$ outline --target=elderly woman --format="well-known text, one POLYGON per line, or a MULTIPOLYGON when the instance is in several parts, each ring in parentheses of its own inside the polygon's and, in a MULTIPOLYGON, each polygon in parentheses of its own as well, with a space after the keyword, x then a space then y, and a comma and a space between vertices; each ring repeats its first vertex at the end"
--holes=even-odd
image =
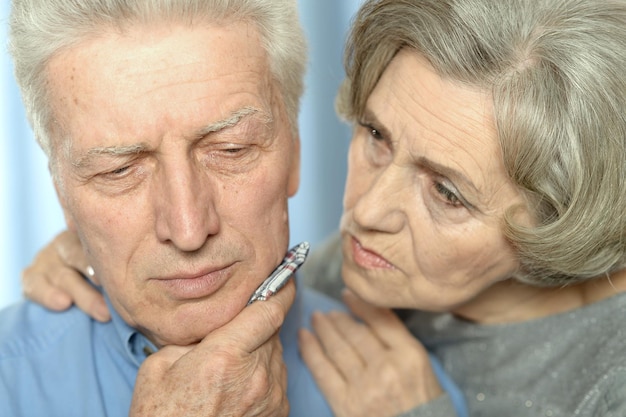
MULTIPOLYGON (((626 88, 626 1, 620 0, 373 0, 365 2, 355 19, 346 50, 347 77, 338 99, 339 112, 354 125, 340 236, 318 251, 306 266, 306 282, 338 297, 344 284, 350 289, 341 295, 359 320, 337 312, 314 317, 315 333, 301 332, 301 352, 338 416, 421 416, 424 403, 435 416, 441 391, 428 366, 425 348, 434 353, 464 392, 471 416, 626 416, 626 406, 626 88)), ((39 288, 48 288, 50 278, 39 277, 39 288)))
POLYGON ((341 315, 318 316, 313 324, 321 342, 304 332, 301 345, 306 362, 340 415, 355 415, 356 398, 384 401, 374 394, 383 382, 392 379, 388 389, 406 409, 411 397, 402 397, 402 388, 414 397, 428 388, 420 385, 413 344, 387 314, 367 305, 418 310, 404 320, 415 337, 438 357, 466 395, 471 416, 626 416, 626 405, 626 204, 626 83, 622 73, 626 58, 626 2, 606 0, 429 0, 411 1, 368 1, 357 15, 347 47, 347 79, 338 99, 340 113, 354 124, 340 238, 309 264, 308 277, 313 284, 329 292, 340 286, 340 275, 351 292, 345 299, 365 325, 341 315))

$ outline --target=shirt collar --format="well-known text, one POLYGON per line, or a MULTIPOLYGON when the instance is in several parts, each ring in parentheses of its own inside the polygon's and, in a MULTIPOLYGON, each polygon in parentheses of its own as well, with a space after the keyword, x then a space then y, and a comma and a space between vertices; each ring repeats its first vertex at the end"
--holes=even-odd
POLYGON ((122 347, 123 351, 130 361, 139 367, 149 354, 157 350, 156 346, 138 331, 126 323, 114 309, 107 295, 104 296, 111 312, 112 321, 122 347))

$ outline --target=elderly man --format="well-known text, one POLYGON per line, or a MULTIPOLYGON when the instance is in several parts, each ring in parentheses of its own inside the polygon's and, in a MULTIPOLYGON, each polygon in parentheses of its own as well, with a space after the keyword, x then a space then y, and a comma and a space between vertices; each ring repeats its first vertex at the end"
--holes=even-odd
POLYGON ((288 317, 295 290, 293 283, 267 301, 245 306, 251 294, 284 257, 289 240, 287 200, 299 186, 299 141, 296 122, 306 56, 303 37, 292 0, 171 0, 133 1, 13 0, 11 19, 11 47, 18 81, 35 135, 48 157, 51 172, 69 229, 77 233, 112 310, 113 321, 102 324, 75 310, 55 314, 27 302, 6 309, 0 317, 0 415, 93 416, 155 415, 216 416, 244 415, 283 416, 289 414, 288 396, 293 416, 323 416, 331 413, 297 354, 296 331, 312 308, 337 305, 308 291, 300 291, 288 317))
MULTIPOLYGON (((293 283, 268 300, 246 306, 251 294, 284 257, 289 239, 287 201, 299 186, 299 141, 296 123, 306 57, 303 37, 292 0, 101 0, 86 2, 71 0, 14 0, 11 18, 11 46, 18 81, 36 137, 49 158, 50 168, 69 229, 75 233, 95 273, 92 278, 104 292, 113 320, 99 323, 75 309, 55 314, 26 301, 0 313, 0 415, 93 416, 139 415, 274 416, 306 416, 323 417, 332 414, 297 353, 297 329, 307 324, 313 309, 326 310, 343 306, 305 288, 294 297, 293 283)), ((444 390, 457 390, 433 361, 444 390)))

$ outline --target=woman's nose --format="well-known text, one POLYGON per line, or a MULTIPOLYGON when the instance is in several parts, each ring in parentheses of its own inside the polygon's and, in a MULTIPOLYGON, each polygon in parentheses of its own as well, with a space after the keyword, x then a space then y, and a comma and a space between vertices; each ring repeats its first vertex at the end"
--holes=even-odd
POLYGON ((375 176, 369 186, 365 191, 358 199, 353 211, 354 215, 354 219, 362 228, 387 233, 398 233, 405 226, 405 214, 402 209, 403 201, 406 197, 407 191, 401 180, 401 173, 391 164, 375 176))

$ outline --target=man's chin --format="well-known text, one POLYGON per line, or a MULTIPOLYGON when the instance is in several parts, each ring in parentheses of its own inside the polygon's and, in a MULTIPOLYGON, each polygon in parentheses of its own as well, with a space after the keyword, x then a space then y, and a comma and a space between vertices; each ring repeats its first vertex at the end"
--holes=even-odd
POLYGON ((187 346, 194 345, 202 341, 205 337, 231 321, 242 311, 246 304, 244 301, 238 309, 234 303, 228 303, 228 307, 222 306, 221 308, 203 309, 198 310, 197 308, 179 310, 175 313, 167 315, 170 317, 174 316, 174 319, 168 322, 155 323, 153 327, 156 331, 141 332, 158 347, 171 345, 178 346, 187 346))
POLYGON ((183 334, 179 333, 180 329, 176 329, 178 331, 161 335, 157 337, 146 336, 158 349, 166 346, 193 347, 199 343, 215 329, 209 329, 202 331, 191 330, 183 334))

